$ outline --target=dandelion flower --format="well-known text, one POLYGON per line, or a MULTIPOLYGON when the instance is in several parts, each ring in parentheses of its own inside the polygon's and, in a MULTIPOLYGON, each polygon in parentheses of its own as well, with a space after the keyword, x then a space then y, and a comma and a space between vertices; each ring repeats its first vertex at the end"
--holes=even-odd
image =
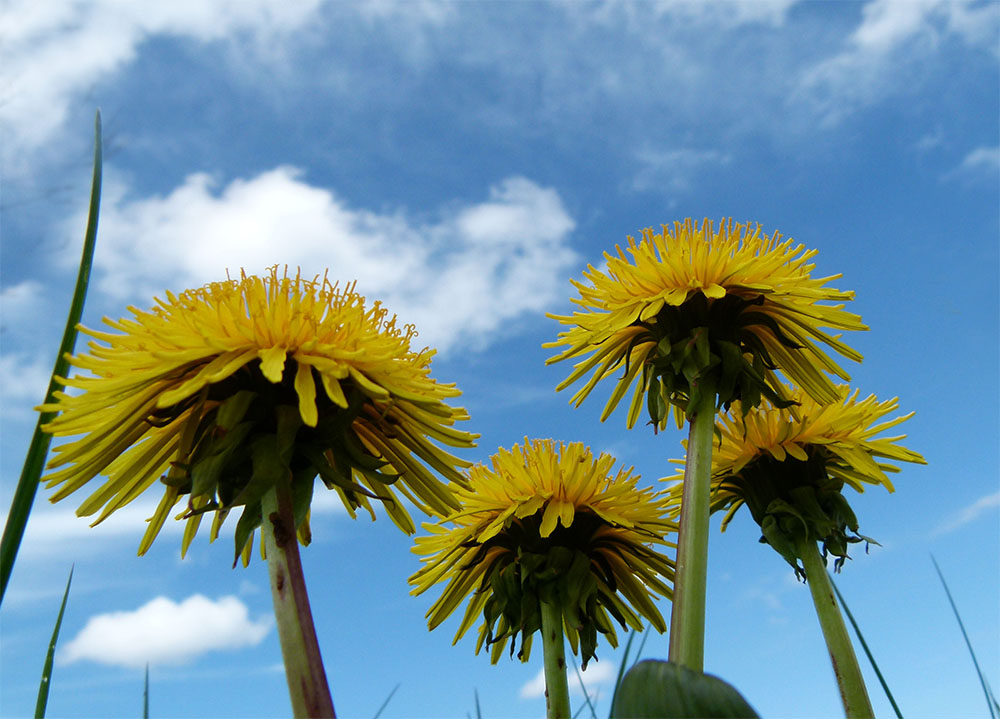
POLYGON ((61 392, 40 410, 60 413, 44 429, 55 436, 79 436, 57 448, 49 466, 58 470, 45 477, 55 502, 79 490, 100 474, 107 478, 76 511, 81 517, 99 513, 95 525, 158 483, 165 491, 139 547, 140 555, 147 550, 173 507, 187 496, 187 506, 177 518, 187 520, 181 552, 186 551, 205 512, 215 512, 212 540, 231 509, 242 508, 235 532, 237 554, 248 562, 253 532, 261 523, 261 497, 280 479, 290 483, 299 539, 308 544, 308 512, 316 476, 338 494, 352 516, 362 507, 375 517, 370 500, 380 500, 393 521, 407 533, 416 530, 401 497, 432 515, 444 516, 458 506, 450 490, 431 470, 458 484, 465 484, 460 469, 470 466, 433 443, 466 449, 476 437, 452 426, 468 414, 444 402, 460 394, 453 384, 439 384, 428 375, 432 349, 413 350, 414 327, 400 327, 378 301, 368 308, 352 284, 343 289, 324 278, 310 281, 271 269, 269 274, 214 283, 160 300, 148 312, 131 307, 132 319, 104 320, 116 333, 80 329, 95 339, 87 353, 70 358, 74 366, 91 374, 62 380, 74 393, 61 392))
POLYGON ((645 399, 653 426, 663 429, 671 404, 677 413, 696 407, 707 375, 723 407, 738 399, 746 409, 757 404, 761 395, 778 404, 788 404, 775 373, 778 369, 816 401, 827 404, 837 398, 835 387, 824 371, 849 380, 848 374, 823 351, 821 344, 852 360, 861 361, 861 355, 824 330, 867 330, 858 316, 844 311, 842 302, 853 299, 853 293, 825 286, 840 275, 812 279, 814 251, 748 224, 704 221, 699 227, 689 219, 657 234, 646 228, 639 243, 629 236, 626 251, 617 246, 617 256, 605 253, 606 272, 591 266, 583 273, 588 283, 572 281, 581 296, 572 301, 582 309, 568 316, 550 315, 568 328, 546 347, 566 347, 548 362, 582 358, 557 389, 562 390, 590 373, 590 377, 571 399, 578 407, 600 380, 620 373, 600 420, 606 420, 634 384, 627 416, 628 427, 634 427, 645 399))
POLYGON ((525 439, 524 445, 500 450, 491 459, 491 466, 476 465, 468 472, 469 488, 455 491, 461 507, 439 524, 423 524, 431 536, 417 537, 414 550, 425 565, 409 579, 415 595, 446 581, 446 587, 427 613, 430 629, 435 628, 469 597, 466 611, 455 636, 456 643, 482 614, 476 653, 487 644, 495 663, 509 640, 512 655, 518 633, 522 635, 519 657, 528 660, 532 634, 541 628, 541 602, 559 606, 564 626, 574 653, 580 645, 584 665, 594 654, 598 631, 615 647, 617 637, 610 616, 622 626, 641 630, 643 617, 661 633, 667 628, 651 597, 669 596, 674 564, 654 549, 653 545, 675 546, 663 538, 677 528, 666 518, 667 504, 650 489, 640 489, 631 468, 612 473, 615 458, 603 453, 596 459, 584 444, 525 439))
MULTIPOLYGON (((878 436, 908 419, 913 413, 882 421, 888 415, 898 410, 898 399, 879 402, 873 394, 859 401, 859 392, 841 384, 837 402, 822 406, 801 390, 790 390, 789 395, 797 404, 793 410, 781 410, 765 403, 744 415, 738 404, 716 420, 717 438, 712 460, 711 511, 727 510, 722 523, 723 531, 741 506, 746 505, 763 532, 763 541, 769 544, 797 569, 795 542, 803 538, 824 543, 824 551, 834 555, 838 569, 847 557, 847 544, 868 539, 857 533, 859 524, 841 489, 846 485, 861 493, 866 485, 881 485, 891 492, 895 490, 888 474, 901 471, 893 462, 927 463, 921 455, 898 444, 906 436, 878 436)), ((672 488, 675 500, 682 490, 679 484, 672 488)))

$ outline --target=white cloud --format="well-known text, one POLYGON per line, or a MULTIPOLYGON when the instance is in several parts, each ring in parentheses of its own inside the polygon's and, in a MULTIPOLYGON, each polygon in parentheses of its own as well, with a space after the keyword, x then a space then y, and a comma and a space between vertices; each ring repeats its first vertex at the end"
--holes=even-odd
POLYGON ((809 68, 802 76, 798 93, 792 99, 793 103, 806 100, 829 123, 835 123, 859 107, 876 102, 893 93, 905 90, 912 82, 903 80, 914 59, 926 56, 937 48, 944 38, 955 38, 966 45, 995 52, 996 30, 1000 21, 1000 6, 995 3, 978 3, 973 0, 872 0, 863 7, 861 23, 848 38, 841 52, 809 68))
MULTIPOLYGON (((130 301, 147 308, 167 288, 176 291, 224 278, 227 269, 236 277, 242 267, 252 275, 276 264, 301 268, 303 275, 323 274, 329 267, 331 280, 358 281, 358 290, 370 299, 379 298, 404 321, 416 324, 421 342, 442 350, 464 338, 481 347, 494 332, 525 312, 540 312, 563 291, 567 273, 576 260, 567 243, 574 224, 556 191, 520 177, 510 177, 491 189, 487 201, 445 211, 436 224, 414 224, 401 213, 385 214, 349 207, 331 191, 307 184, 295 168, 279 167, 247 180, 237 179, 218 191, 208 174, 195 174, 166 196, 135 200, 126 198, 123 186, 111 183, 103 201, 100 244, 95 259, 97 288, 117 301, 130 301)), ((67 234, 82 221, 75 217, 67 226, 67 234)))
POLYGON ((108 0, 8 0, 3 11, 4 60, 0 74, 0 126, 5 132, 5 146, 29 149, 40 146, 63 124, 71 101, 134 59, 142 42, 152 35, 167 34, 189 37, 205 42, 248 34, 257 38, 262 49, 273 43, 277 36, 299 27, 311 17, 322 0, 302 0, 280 3, 269 0, 175 0, 171 2, 137 3, 108 0))
MULTIPOLYGON (((600 686, 610 683, 617 675, 617 667, 609 662, 600 662, 592 659, 586 670, 581 671, 582 680, 588 694, 593 698, 600 686)), ((544 696, 545 690, 544 668, 539 671, 537 675, 523 685, 518 693, 521 699, 534 699, 544 696)), ((582 696, 583 692, 580 686, 580 682, 574 671, 568 677, 570 693, 582 696)))
POLYGON ((729 154, 714 150, 698 150, 690 148, 659 150, 646 149, 636 154, 640 167, 633 180, 634 190, 652 190, 668 193, 677 193, 689 189, 695 176, 706 169, 729 164, 732 158, 729 154))
POLYGON ((932 531, 932 536, 938 536, 955 531, 979 518, 983 514, 993 509, 1000 507, 1000 491, 996 493, 982 497, 966 507, 953 514, 932 531))
MULTIPOLYGON (((90 526, 97 517, 80 517, 75 514, 75 509, 89 493, 97 489, 98 484, 94 484, 88 491, 84 490, 53 506, 47 501, 49 490, 41 488, 26 527, 20 551, 23 555, 37 558, 65 554, 68 548, 72 548, 72 552, 82 554, 94 543, 134 538, 136 548, 140 536, 145 532, 148 518, 154 514, 159 497, 141 498, 115 511, 105 521, 94 527, 90 526)), ((172 520, 172 515, 164 524, 157 541, 163 541, 168 537, 179 537, 186 523, 172 520)), ((182 505, 177 507, 177 513, 184 509, 182 505)))
MULTIPOLYGON (((52 372, 52 365, 46 363, 38 357, 22 353, 5 352, 0 358, 0 401, 4 408, 4 418, 22 420, 28 417, 34 417, 33 407, 43 402, 52 372)), ((55 363, 55 350, 49 362, 55 363)))
POLYGON ((1000 171, 1000 147, 996 146, 991 147, 983 146, 974 149, 966 155, 958 166, 945 175, 945 179, 956 177, 964 177, 970 179, 981 177, 997 178, 1000 171))
POLYGON ((63 663, 85 660, 132 668, 144 666, 147 662, 156 665, 189 663, 202 654, 212 651, 236 649, 258 645, 272 627, 270 619, 250 620, 247 606, 234 596, 222 597, 214 601, 197 593, 179 603, 164 597, 157 597, 136 610, 112 612, 93 616, 75 638, 66 644, 59 657, 63 663))

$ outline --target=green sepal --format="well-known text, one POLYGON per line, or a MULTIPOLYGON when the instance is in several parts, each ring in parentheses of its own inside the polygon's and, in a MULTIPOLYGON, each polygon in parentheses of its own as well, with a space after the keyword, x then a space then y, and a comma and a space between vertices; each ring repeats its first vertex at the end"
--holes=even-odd
POLYGON ((250 443, 250 450, 252 465, 252 474, 248 483, 231 499, 225 502, 225 506, 230 507, 245 504, 258 504, 266 491, 273 487, 278 481, 288 481, 290 470, 287 464, 283 461, 275 435, 265 434, 253 438, 250 443))
POLYGON ((674 663, 656 660, 644 660, 632 667, 625 675, 616 693, 611 713, 612 719, 700 719, 707 718, 730 719, 755 719, 759 716, 739 692, 733 686, 716 676, 700 673, 674 663))
POLYGON ((190 472, 191 486, 189 490, 193 496, 213 496, 221 478, 224 474, 230 482, 237 479, 229 462, 235 450, 242 447, 244 441, 254 426, 249 421, 235 425, 225 433, 220 439, 203 445, 206 456, 196 457, 190 472))
POLYGON ((240 557, 247 542, 251 540, 253 532, 261 525, 261 505, 259 500, 253 504, 245 507, 237 523, 235 530, 235 553, 233 567, 234 569, 240 557))
POLYGON ((804 575, 802 569, 798 563, 798 556, 794 542, 780 529, 777 518, 772 514, 766 514, 761 524, 762 536, 760 541, 769 545, 777 552, 793 567, 797 576, 804 575))
POLYGON ((218 407, 215 421, 218 426, 227 431, 232 429, 243 420, 258 393, 248 390, 240 390, 222 402, 218 407))

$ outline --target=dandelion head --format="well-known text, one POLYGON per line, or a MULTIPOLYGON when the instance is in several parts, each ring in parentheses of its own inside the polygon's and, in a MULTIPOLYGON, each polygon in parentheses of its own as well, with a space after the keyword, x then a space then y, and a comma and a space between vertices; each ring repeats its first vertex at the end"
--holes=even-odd
POLYGON ((231 511, 240 513, 235 530, 237 555, 248 561, 254 531, 261 523, 261 497, 278 482, 289 483, 299 539, 309 542, 309 509, 316 477, 339 496, 351 516, 361 507, 374 517, 373 502, 381 503, 394 522, 407 533, 416 530, 402 498, 431 515, 444 516, 458 506, 449 483, 466 484, 461 470, 469 465, 437 445, 467 449, 476 437, 453 426, 468 413, 445 402, 461 393, 454 385, 437 383, 429 374, 432 349, 413 350, 414 327, 400 327, 379 302, 369 306, 352 285, 342 288, 323 277, 308 280, 271 269, 268 274, 218 282, 158 300, 150 311, 130 308, 131 318, 105 321, 115 332, 80 329, 92 338, 88 351, 70 359, 83 373, 60 381, 71 391, 58 391, 53 402, 38 409, 57 414, 43 429, 54 436, 75 438, 55 448, 45 483, 55 490, 51 501, 60 500, 102 476, 104 481, 77 509, 82 517, 98 514, 95 524, 155 485, 164 492, 140 545, 140 555, 147 550, 175 506, 187 499, 177 518, 186 521, 182 551, 186 551, 205 513, 213 514, 212 540, 231 511))
POLYGON ((661 633, 667 628, 652 599, 670 595, 674 564, 656 549, 657 545, 676 546, 665 539, 677 526, 665 517, 668 508, 661 495, 637 486, 638 477, 629 469, 612 470, 616 459, 605 453, 596 458, 584 444, 525 439, 524 445, 497 451, 489 465, 479 464, 468 471, 469 487, 455 491, 461 507, 440 523, 423 525, 430 535, 417 537, 414 551, 422 557, 423 567, 409 579, 417 595, 440 583, 446 585, 426 615, 432 630, 469 599, 455 638, 456 642, 482 616, 476 652, 488 645, 495 663, 508 643, 513 656, 517 635, 521 634, 520 658, 527 662, 533 633, 541 628, 541 601, 556 604, 560 608, 566 634, 575 653, 579 650, 584 664, 594 655, 598 633, 615 646, 617 639, 612 617, 623 627, 642 628, 642 617, 661 633))

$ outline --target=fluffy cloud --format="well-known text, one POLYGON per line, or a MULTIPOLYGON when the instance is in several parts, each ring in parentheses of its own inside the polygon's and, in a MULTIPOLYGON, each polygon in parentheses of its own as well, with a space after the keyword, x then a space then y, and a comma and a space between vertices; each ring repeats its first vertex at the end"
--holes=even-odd
MULTIPOLYGON (((370 298, 380 298, 403 320, 417 325, 421 342, 442 350, 463 339, 482 346, 490 335, 523 313, 543 311, 565 288, 566 277, 576 260, 567 243, 574 225, 557 192, 521 177, 510 177, 492 188, 484 201, 447 210, 436 224, 416 224, 401 214, 382 214, 348 206, 330 190, 309 185, 295 168, 280 167, 246 180, 236 180, 217 191, 209 175, 195 174, 165 197, 127 200, 123 188, 111 188, 105 196, 101 219, 101 240, 95 260, 97 288, 116 301, 149 306, 153 296, 224 278, 227 268, 234 277, 243 269, 254 274, 276 264, 300 267, 304 275, 323 274, 328 268, 331 280, 358 281, 358 290, 370 298)), ((83 218, 75 218, 66 228, 78 227, 83 218)))
POLYGON ((136 610, 105 613, 91 617, 79 634, 66 645, 59 658, 65 663, 85 660, 132 668, 144 666, 147 662, 155 665, 188 663, 210 651, 238 649, 257 645, 264 639, 271 627, 270 619, 250 620, 247 606, 234 596, 222 597, 214 601, 196 593, 179 604, 165 597, 157 597, 136 610))
MULTIPOLYGON (((600 686, 609 684, 617 674, 617 668, 609 662, 592 661, 585 670, 580 673, 588 695, 594 697, 600 686)), ((545 688, 544 668, 537 675, 521 687, 519 695, 522 699, 534 699, 544 696, 545 688)), ((569 689, 572 694, 582 695, 583 691, 574 671, 569 677, 569 689)))
POLYGON ((802 77, 799 91, 793 101, 806 100, 829 123, 835 123, 858 107, 873 103, 909 84, 900 82, 900 75, 915 56, 924 56, 944 38, 952 37, 967 45, 995 52, 996 31, 1000 24, 1000 7, 994 3, 978 3, 973 0, 872 0, 863 7, 861 23, 847 39, 841 52, 814 65, 802 77), (912 51, 919 48, 922 52, 912 55, 912 51))
POLYGON ((4 61, 0 77, 3 96, 0 105, 0 127, 7 133, 6 146, 39 147, 63 124, 70 102, 105 77, 134 59, 142 42, 152 35, 165 34, 188 37, 204 42, 242 34, 268 40, 301 26, 312 16, 322 0, 276 3, 269 0, 224 0, 213 2, 195 0, 149 3, 124 3, 113 0, 59 0, 55 2, 38 2, 34 0, 10 0, 4 10, 4 61))

